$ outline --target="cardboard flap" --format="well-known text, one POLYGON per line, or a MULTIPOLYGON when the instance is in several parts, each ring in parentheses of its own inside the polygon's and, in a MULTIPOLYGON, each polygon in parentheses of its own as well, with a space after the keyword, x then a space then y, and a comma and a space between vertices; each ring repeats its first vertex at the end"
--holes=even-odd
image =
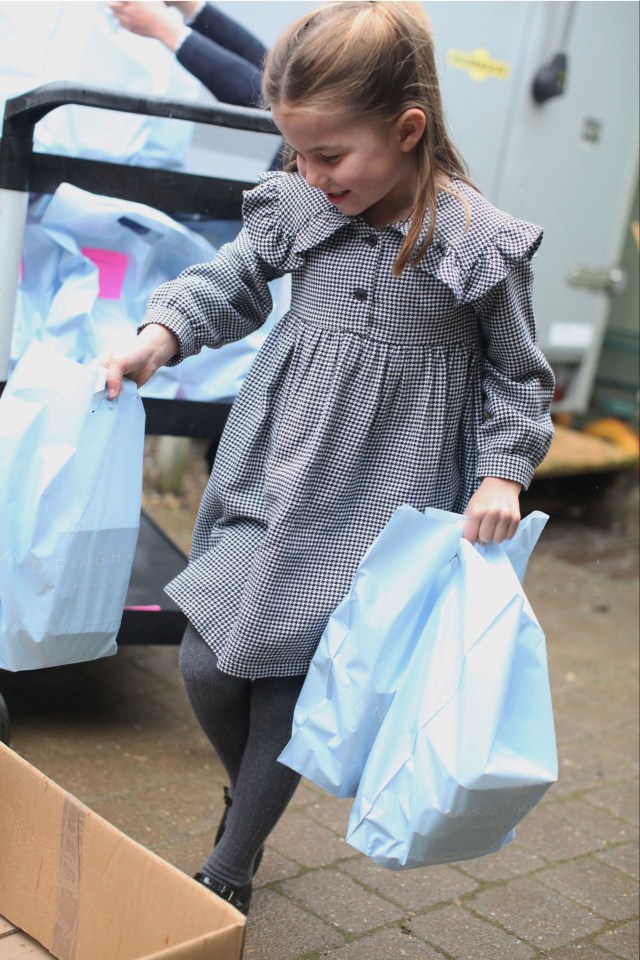
POLYGON ((245 917, 189 877, 122 833, 0 742, 0 913, 62 960, 205 960, 214 954, 220 960, 240 960, 244 938, 245 917))

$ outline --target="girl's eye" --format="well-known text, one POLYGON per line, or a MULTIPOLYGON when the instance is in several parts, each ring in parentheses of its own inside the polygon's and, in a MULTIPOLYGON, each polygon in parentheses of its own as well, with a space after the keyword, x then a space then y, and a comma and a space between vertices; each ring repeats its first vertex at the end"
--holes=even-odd
POLYGON ((320 159, 324 162, 330 164, 334 164, 339 161, 340 157, 339 155, 333 155, 329 156, 325 155, 320 155, 320 159))

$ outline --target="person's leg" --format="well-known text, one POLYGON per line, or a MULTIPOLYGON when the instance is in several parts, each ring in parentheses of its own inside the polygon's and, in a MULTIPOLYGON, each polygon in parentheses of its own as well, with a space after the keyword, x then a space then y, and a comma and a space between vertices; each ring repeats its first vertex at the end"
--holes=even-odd
POLYGON ((293 713, 304 680, 304 676, 266 678, 253 681, 228 675, 218 669, 216 656, 193 627, 189 626, 182 643, 180 665, 192 708, 202 728, 218 754, 229 776, 232 803, 227 810, 224 833, 202 868, 203 873, 215 880, 240 888, 250 882, 256 855, 288 804, 300 779, 298 774, 276 760, 291 737, 293 713))
POLYGON ((201 727, 220 758, 229 777, 230 793, 232 797, 248 738, 252 688, 252 681, 231 676, 218 670, 216 656, 192 625, 188 624, 180 650, 180 668, 192 709, 201 727))
POLYGON ((300 775, 276 759, 291 738, 293 713, 304 680, 303 676, 258 679, 253 682, 250 730, 240 770, 232 794, 233 805, 229 808, 223 835, 202 868, 203 872, 214 879, 240 887, 250 881, 256 855, 284 812, 300 780, 300 775))

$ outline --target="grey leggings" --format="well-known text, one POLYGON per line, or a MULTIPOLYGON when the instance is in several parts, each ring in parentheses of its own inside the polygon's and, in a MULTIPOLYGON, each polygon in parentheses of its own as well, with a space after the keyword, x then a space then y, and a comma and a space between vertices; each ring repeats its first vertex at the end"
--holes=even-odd
POLYGON ((216 655, 190 624, 183 638, 180 654, 180 667, 192 708, 199 723, 223 763, 229 779, 229 788, 233 803, 229 809, 223 836, 201 869, 214 879, 240 887, 250 880, 256 855, 284 811, 294 793, 300 779, 298 774, 276 760, 291 736, 293 713, 305 676, 263 678, 251 680, 226 674, 218 669, 216 655))

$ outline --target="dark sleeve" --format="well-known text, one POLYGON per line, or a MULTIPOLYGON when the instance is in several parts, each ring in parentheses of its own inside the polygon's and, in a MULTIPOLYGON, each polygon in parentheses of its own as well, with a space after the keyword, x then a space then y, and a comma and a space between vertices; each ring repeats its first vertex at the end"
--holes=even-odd
POLYGON ((221 102, 239 106, 257 106, 259 100, 261 85, 261 69, 236 54, 225 49, 214 41, 192 30, 177 52, 177 60, 193 75, 221 102))
POLYGON ((234 20, 217 9, 211 4, 207 3, 191 24, 192 29, 212 40, 220 46, 261 69, 266 53, 266 49, 261 42, 248 31, 234 20))

